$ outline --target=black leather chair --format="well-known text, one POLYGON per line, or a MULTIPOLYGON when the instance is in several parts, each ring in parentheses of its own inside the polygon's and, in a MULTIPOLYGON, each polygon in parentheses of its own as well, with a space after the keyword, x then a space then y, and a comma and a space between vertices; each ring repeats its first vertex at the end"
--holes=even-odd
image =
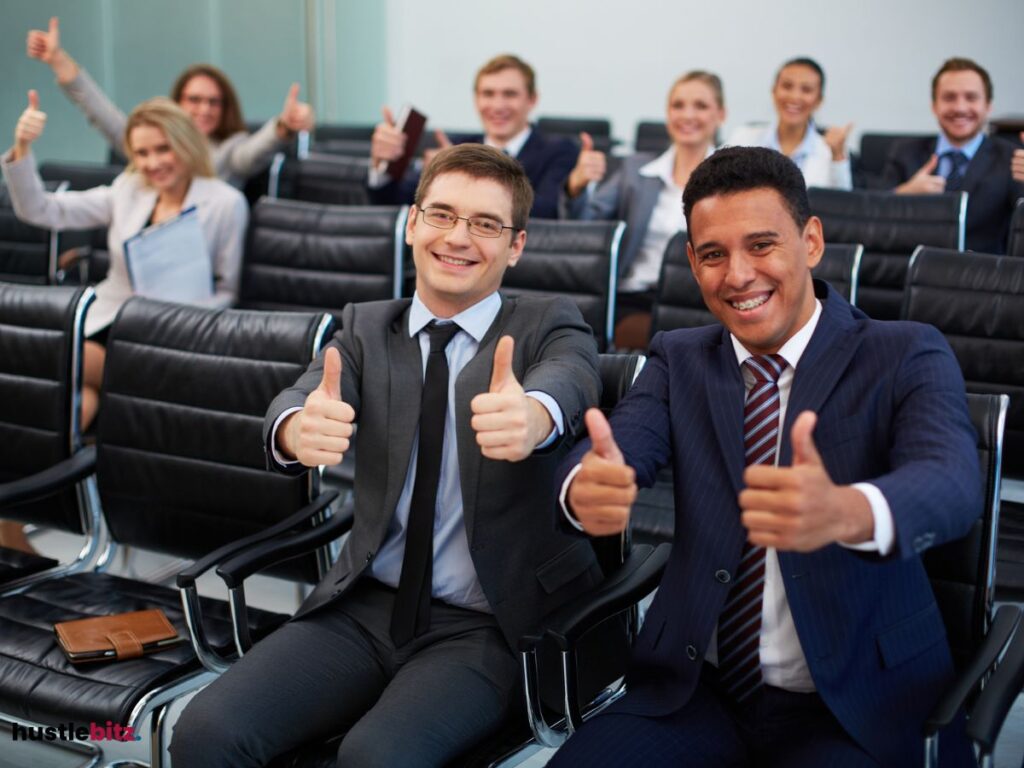
MULTIPOLYGON (((162 717, 175 698, 209 682, 245 645, 287 617, 245 608, 244 590, 232 590, 230 604, 197 596, 194 579, 244 544, 304 527, 325 516, 334 494, 318 495, 316 472, 293 478, 266 471, 261 434, 263 415, 271 399, 299 376, 322 344, 331 325, 330 318, 314 314, 210 310, 134 298, 121 309, 109 337, 96 440, 96 477, 103 510, 113 541, 199 561, 177 579, 182 592, 154 584, 90 571, 41 581, 0 598, 0 720, 49 725, 69 721, 127 724, 144 737, 131 759, 160 766, 163 753, 162 717), (181 634, 194 640, 138 659, 76 667, 67 661, 55 643, 51 624, 60 620, 161 607, 181 634)), ((328 551, 319 547, 309 555, 281 566, 275 573, 301 582, 316 583, 329 564, 328 551)), ((322 524, 338 536, 345 527, 344 515, 335 515, 322 524)))
MULTIPOLYGON (((56 232, 26 224, 16 217, 6 183, 0 181, 0 281, 42 285, 58 283, 58 256, 60 249, 60 235, 56 232)), ((48 192, 61 191, 68 188, 67 181, 50 181, 43 184, 48 192)))
POLYGON ((276 156, 270 169, 268 193, 270 197, 340 205, 368 205, 370 201, 366 185, 369 166, 369 156, 355 157, 332 154, 310 154, 305 157, 289 158, 282 154, 276 156))
POLYGON ((370 124, 316 124, 313 134, 314 144, 322 141, 343 140, 356 140, 370 142, 376 125, 370 124))
POLYGON ((588 132, 594 140, 594 149, 608 153, 616 142, 611 135, 611 125, 609 120, 604 118, 570 117, 557 117, 547 116, 538 118, 536 125, 539 132, 551 136, 564 136, 578 141, 580 132, 588 132))
POLYGON ((0 283, 0 517, 85 536, 87 540, 79 556, 56 572, 57 560, 0 546, 0 593, 41 574, 72 573, 94 566, 103 557, 104 532, 95 498, 95 484, 90 478, 94 450, 83 449, 79 428, 84 315, 95 297, 91 288, 29 286, 0 283))
POLYGON ((855 166, 853 170, 855 187, 863 189, 884 189, 889 187, 883 182, 882 177, 888 156, 894 144, 904 140, 918 139, 927 137, 921 134, 877 133, 864 133, 861 137, 860 145, 855 166))
POLYGON ((615 221, 585 222, 550 220, 535 220, 530 223, 525 251, 519 263, 505 273, 501 289, 509 295, 556 294, 567 296, 577 303, 585 320, 591 326, 601 352, 610 347, 614 329, 615 299, 618 277, 618 253, 625 226, 625 222, 615 221))
POLYGON ((940 195, 896 195, 889 192, 871 191, 845 191, 829 189, 810 188, 809 195, 812 212, 823 220, 826 242, 859 243, 864 245, 858 292, 858 306, 874 319, 898 319, 902 298, 903 285, 910 256, 918 245, 962 249, 967 199, 966 193, 947 193, 940 195))
POLYGON ((635 153, 643 153, 660 154, 666 150, 671 142, 665 121, 641 121, 637 123, 634 142, 635 153))
POLYGON ((263 198, 252 209, 243 264, 239 303, 242 308, 267 310, 324 311, 332 313, 339 323, 342 309, 349 303, 394 298, 401 296, 403 273, 404 232, 409 207, 340 206, 263 198))
POLYGON ((1007 249, 1007 255, 1018 257, 1024 257, 1024 197, 1017 201, 1011 221, 1010 232, 1007 249))

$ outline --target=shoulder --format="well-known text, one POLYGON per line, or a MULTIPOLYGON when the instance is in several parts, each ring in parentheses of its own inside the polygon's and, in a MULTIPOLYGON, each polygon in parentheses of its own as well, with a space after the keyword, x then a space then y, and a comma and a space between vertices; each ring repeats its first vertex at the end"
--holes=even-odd
POLYGON ((356 333, 363 333, 370 330, 380 333, 394 322, 402 317, 413 300, 406 298, 363 302, 355 302, 347 304, 342 312, 342 327, 356 333))
POLYGON ((524 295, 510 296, 502 295, 503 303, 512 314, 509 322, 516 318, 518 322, 540 324, 545 317, 561 317, 578 318, 582 323, 582 316, 577 304, 566 296, 524 295))
POLYGON ((998 158, 1005 158, 1008 164, 1016 150, 1021 148, 1008 141, 997 136, 990 136, 985 139, 979 148, 979 151, 986 149, 998 158))
POLYGON ((723 327, 718 323, 694 328, 685 328, 658 332, 653 338, 649 347, 652 353, 659 351, 666 353, 685 352, 696 350, 709 345, 717 345, 725 342, 725 335, 723 327))
POLYGON ((557 135, 548 135, 534 128, 523 148, 525 151, 529 146, 550 155, 560 155, 564 154, 571 155, 575 158, 579 151, 577 145, 568 137, 557 135))
POLYGON ((213 177, 195 177, 192 182, 194 186, 193 196, 197 202, 229 210, 236 209, 239 205, 246 206, 245 196, 237 189, 219 178, 213 177))
POLYGON ((622 161, 620 168, 621 173, 628 178, 636 178, 640 176, 640 170, 658 156, 651 153, 642 152, 633 154, 626 157, 622 161))

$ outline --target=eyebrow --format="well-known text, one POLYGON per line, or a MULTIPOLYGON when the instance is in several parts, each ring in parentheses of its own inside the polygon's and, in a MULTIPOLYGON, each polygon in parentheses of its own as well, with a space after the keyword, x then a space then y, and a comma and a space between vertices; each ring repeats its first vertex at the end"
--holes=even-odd
MULTIPOLYGON (((770 230, 749 233, 744 236, 744 241, 750 241, 765 238, 778 238, 780 233, 770 230)), ((718 241, 707 241, 696 246, 694 250, 700 252, 716 248, 721 248, 722 246, 718 241)))
MULTIPOLYGON (((491 212, 481 211, 480 212, 470 213, 466 218, 490 218, 502 223, 503 219, 500 215, 491 212)), ((449 204, 441 202, 426 202, 423 206, 424 209, 430 207, 441 208, 458 215, 458 211, 454 207, 449 204)))

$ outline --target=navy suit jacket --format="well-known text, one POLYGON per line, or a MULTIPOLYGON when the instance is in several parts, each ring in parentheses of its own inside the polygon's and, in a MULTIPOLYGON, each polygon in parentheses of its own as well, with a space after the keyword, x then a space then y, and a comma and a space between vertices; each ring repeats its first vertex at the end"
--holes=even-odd
MULTIPOLYGON (((534 202, 530 215, 535 218, 558 218, 559 196, 563 186, 577 159, 578 149, 572 141, 564 137, 547 137, 534 128, 516 158, 522 165, 534 190, 534 202)), ((410 168, 400 182, 392 182, 380 188, 369 190, 370 201, 375 205, 412 204, 419 179, 419 171, 410 168)), ((453 135, 450 139, 454 144, 469 143, 481 143, 485 140, 482 134, 453 135)))
MULTIPOLYGON (((968 193, 965 239, 965 249, 994 254, 1006 254, 1010 222, 1017 199, 1024 196, 1024 184, 1015 181, 1011 174, 1011 161, 1015 146, 998 138, 986 137, 967 167, 961 189, 968 193)), ((896 186, 910 179, 929 159, 935 153, 937 138, 927 137, 896 142, 890 152, 882 177, 888 186, 896 186)))
MULTIPOLYGON (((851 737, 883 765, 920 765, 922 723, 954 671, 944 626, 919 555, 925 548, 963 536, 983 507, 975 435, 967 414, 964 384, 956 360, 942 336, 929 325, 871 320, 823 283, 816 282, 815 291, 823 301, 823 313, 795 374, 786 413, 779 466, 791 464, 790 430, 797 414, 810 409, 820 416, 813 438, 834 483, 871 482, 881 490, 893 511, 895 548, 887 558, 830 545, 809 554, 779 552, 779 562, 796 630, 818 693, 851 737)), ((730 585, 721 581, 721 571, 735 574, 746 535, 736 497, 743 487, 743 380, 728 333, 717 325, 658 334, 652 341, 649 358, 638 380, 610 417, 615 438, 641 486, 652 486, 658 469, 670 463, 674 473, 675 537, 669 562, 634 649, 626 694, 616 710, 655 717, 679 710, 691 697, 730 585)), ((560 482, 590 447, 588 439, 574 450, 559 469, 560 482)))

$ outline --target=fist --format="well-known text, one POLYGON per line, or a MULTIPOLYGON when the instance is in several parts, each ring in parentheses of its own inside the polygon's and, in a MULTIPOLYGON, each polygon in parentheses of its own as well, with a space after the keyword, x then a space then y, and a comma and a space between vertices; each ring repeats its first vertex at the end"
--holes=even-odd
POLYGON ((576 197, 592 182, 599 182, 604 178, 607 168, 607 162, 605 153, 594 150, 593 138, 587 132, 580 132, 581 151, 578 156, 577 161, 567 181, 567 186, 570 196, 576 197))
POLYGON ((382 110, 383 121, 377 124, 371 139, 371 163, 375 166, 382 162, 389 162, 399 159, 404 153, 406 141, 406 135, 396 127, 392 111, 385 106, 382 110))
POLYGON ((30 58, 34 58, 49 64, 60 50, 58 17, 50 17, 48 30, 31 30, 28 34, 26 44, 27 54, 30 58))
POLYGON ((286 457, 296 459, 302 464, 308 467, 339 464, 350 446, 355 416, 354 409, 341 398, 341 356, 336 348, 328 347, 324 355, 323 376, 319 386, 307 396, 302 410, 287 417, 278 430, 278 447, 286 457))
POLYGON ((637 494, 634 469, 625 464, 623 456, 613 438, 611 427, 600 410, 592 408, 586 414, 586 423, 592 443, 591 450, 584 455, 579 470, 571 482, 567 496, 568 506, 585 531, 591 535, 598 536, 619 534, 628 526, 630 511, 637 494))
POLYGON ((18 120, 15 131, 15 145, 22 154, 27 151, 30 145, 42 135, 46 121, 46 114, 38 109, 39 105, 38 93, 31 89, 28 93, 28 105, 18 120))
MULTIPOLYGON (((1011 173, 1014 180, 1020 183, 1024 183, 1024 149, 1018 149, 1014 151, 1011 162, 1011 173)), ((1021 142, 1024 143, 1024 131, 1020 135, 1021 142)))
POLYGON ((846 150, 847 140, 854 123, 848 123, 844 126, 833 126, 828 128, 823 138, 825 142, 829 147, 832 153, 833 161, 840 161, 846 158, 846 150))

